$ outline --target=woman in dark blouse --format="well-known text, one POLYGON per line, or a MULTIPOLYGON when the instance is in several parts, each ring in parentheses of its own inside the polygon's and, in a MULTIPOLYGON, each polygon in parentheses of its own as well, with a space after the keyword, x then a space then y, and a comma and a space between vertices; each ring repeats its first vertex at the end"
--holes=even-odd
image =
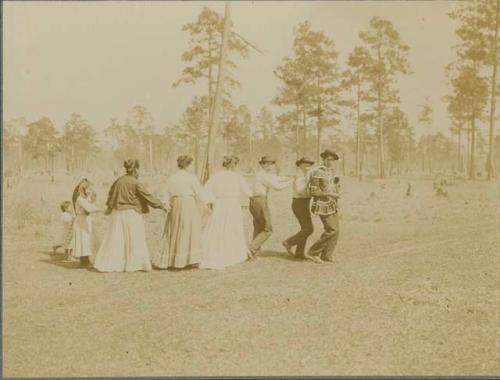
POLYGON ((149 213, 149 207, 160 209, 168 211, 161 201, 148 192, 138 180, 139 160, 128 160, 123 163, 127 173, 117 179, 110 188, 106 204, 107 208, 106 214, 111 215, 110 225, 97 254, 94 265, 96 269, 102 272, 129 272, 141 270, 149 272, 152 268, 149 252, 146 242, 143 214, 149 213))

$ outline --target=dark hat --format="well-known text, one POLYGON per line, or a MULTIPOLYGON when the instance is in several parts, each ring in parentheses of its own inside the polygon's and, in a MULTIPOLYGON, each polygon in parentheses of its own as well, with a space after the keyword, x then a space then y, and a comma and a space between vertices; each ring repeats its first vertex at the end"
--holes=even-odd
POLYGON ((259 162, 259 164, 270 163, 276 163, 276 159, 273 158, 269 156, 263 156, 259 162))
POLYGON ((325 149, 320 155, 321 158, 324 159, 328 157, 333 157, 335 161, 339 159, 339 157, 336 153, 329 149, 325 149))
POLYGON ((296 166, 298 166, 305 163, 306 164, 314 165, 314 161, 305 157, 303 157, 296 161, 296 166))

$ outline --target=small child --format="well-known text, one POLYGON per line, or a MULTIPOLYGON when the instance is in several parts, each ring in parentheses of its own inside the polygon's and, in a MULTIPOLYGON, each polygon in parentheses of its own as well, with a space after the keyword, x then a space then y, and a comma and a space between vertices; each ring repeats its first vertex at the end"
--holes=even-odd
POLYGON ((53 254, 56 255, 57 253, 57 249, 60 248, 64 249, 65 256, 69 256, 71 254, 73 234, 73 222, 74 218, 71 209, 72 203, 69 201, 65 201, 60 204, 60 208, 62 212, 60 218, 61 221, 60 230, 57 243, 53 248, 53 254))
POLYGON ((75 188, 72 199, 75 212, 75 219, 73 233, 72 256, 78 259, 83 267, 90 265, 90 259, 89 259, 93 252, 92 225, 92 213, 105 212, 92 203, 96 198, 92 183, 86 179, 83 179, 75 188))

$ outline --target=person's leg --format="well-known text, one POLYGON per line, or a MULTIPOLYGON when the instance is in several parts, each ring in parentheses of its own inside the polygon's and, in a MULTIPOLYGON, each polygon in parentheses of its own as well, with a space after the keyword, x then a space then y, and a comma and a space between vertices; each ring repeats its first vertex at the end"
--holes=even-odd
POLYGON ((249 210, 252 216, 254 229, 253 230, 253 235, 252 239, 255 239, 262 230, 263 226, 261 214, 261 207, 258 201, 258 198, 250 198, 249 210))
POLYGON ((338 240, 339 234, 339 227, 338 214, 333 214, 335 215, 330 215, 326 217, 324 222, 325 230, 328 230, 329 238, 326 243, 325 248, 321 256, 321 260, 328 262, 333 262, 333 254, 338 240))
POLYGON ((301 226, 301 230, 299 231, 282 242, 282 244, 290 255, 294 256, 296 255, 292 252, 292 247, 298 244, 300 240, 300 234, 302 230, 302 227, 301 218, 299 207, 300 209, 299 203, 297 198, 293 198, 291 208, 293 213, 298 221, 300 226, 301 226))
POLYGON ((317 262, 321 262, 320 257, 325 250, 329 242, 332 235, 332 231, 328 223, 329 215, 320 215, 321 220, 324 228, 324 232, 320 237, 310 248, 308 252, 305 256, 307 258, 317 262))
POLYGON ((305 249, 306 244, 309 237, 313 232, 313 225, 310 211, 309 206, 309 201, 310 200, 306 199, 301 201, 300 208, 301 208, 300 213, 301 214, 300 221, 301 226, 300 237, 295 251, 296 257, 304 257, 305 249))
POLYGON ((255 204, 253 213, 254 217, 258 221, 259 229, 258 233, 252 241, 249 246, 250 251, 255 255, 260 249, 263 244, 270 236, 272 232, 272 228, 271 223, 269 210, 267 204, 267 199, 263 197, 262 198, 254 198, 255 204))
POLYGON ((300 199, 296 198, 293 198, 291 207, 292 211, 300 225, 301 229, 296 233, 284 241, 287 242, 290 246, 294 246, 297 245, 301 238, 302 226, 302 210, 300 202, 300 199))

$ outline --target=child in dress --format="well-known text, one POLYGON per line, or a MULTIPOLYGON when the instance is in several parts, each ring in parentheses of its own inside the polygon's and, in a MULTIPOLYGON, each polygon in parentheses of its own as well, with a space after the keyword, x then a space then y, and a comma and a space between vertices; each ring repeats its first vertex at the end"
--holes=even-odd
POLYGON ((53 254, 56 255, 59 248, 61 248, 66 256, 70 255, 72 247, 73 233, 73 221, 74 217, 71 211, 71 201, 65 201, 60 204, 61 211, 60 222, 61 220, 60 230, 57 242, 57 244, 53 246, 53 254))
POLYGON ((90 257, 93 253, 92 234, 92 218, 91 214, 104 211, 93 204, 91 200, 96 198, 92 188, 92 183, 86 179, 83 179, 74 190, 72 199, 75 212, 75 219, 73 231, 73 246, 72 256, 79 259, 82 266, 85 267, 90 264, 90 257))

